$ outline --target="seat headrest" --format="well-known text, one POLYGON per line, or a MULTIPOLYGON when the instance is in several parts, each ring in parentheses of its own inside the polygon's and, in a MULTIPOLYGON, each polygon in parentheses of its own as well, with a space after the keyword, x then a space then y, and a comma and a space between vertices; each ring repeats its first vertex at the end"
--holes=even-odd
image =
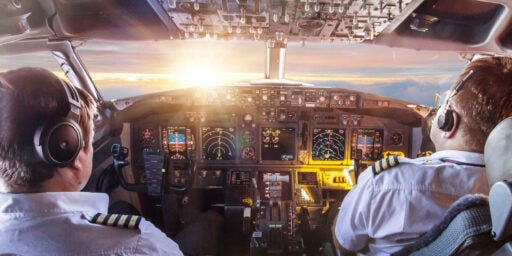
POLYGON ((512 181, 512 117, 508 117, 499 123, 491 132, 486 141, 484 152, 486 171, 490 186, 499 181, 506 180, 512 181))

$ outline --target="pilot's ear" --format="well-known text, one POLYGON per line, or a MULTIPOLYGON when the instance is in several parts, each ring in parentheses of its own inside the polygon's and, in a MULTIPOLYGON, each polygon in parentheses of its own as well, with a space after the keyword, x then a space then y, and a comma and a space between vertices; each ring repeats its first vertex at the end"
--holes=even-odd
POLYGON ((83 164, 82 162, 84 157, 83 154, 84 154, 83 149, 82 149, 74 160, 70 163, 68 167, 74 169, 81 170, 83 168, 83 164))
POLYGON ((453 120, 453 124, 450 130, 444 131, 442 135, 444 139, 445 138, 450 138, 454 137, 458 129, 459 123, 460 122, 459 115, 454 111, 450 111, 450 113, 452 116, 453 120))

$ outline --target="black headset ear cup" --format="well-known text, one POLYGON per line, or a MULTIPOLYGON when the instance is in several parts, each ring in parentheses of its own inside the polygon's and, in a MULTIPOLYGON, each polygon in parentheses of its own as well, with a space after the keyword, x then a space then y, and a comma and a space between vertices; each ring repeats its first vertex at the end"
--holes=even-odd
POLYGON ((39 157, 44 160, 48 164, 57 167, 64 167, 69 165, 77 156, 82 146, 82 137, 81 130, 75 121, 66 118, 62 118, 51 122, 49 122, 39 127, 36 131, 34 138, 34 144, 39 157))
POLYGON ((51 166, 58 167, 66 167, 77 157, 83 145, 83 140, 81 128, 78 124, 80 116, 80 99, 77 91, 73 86, 68 84, 64 80, 60 80, 64 93, 66 94, 67 102, 69 108, 66 115, 47 121, 37 128, 33 138, 35 150, 42 161, 51 166))
POLYGON ((449 109, 446 109, 444 113, 442 113, 438 116, 437 123, 438 128, 443 131, 447 132, 452 130, 454 123, 453 110, 449 109))

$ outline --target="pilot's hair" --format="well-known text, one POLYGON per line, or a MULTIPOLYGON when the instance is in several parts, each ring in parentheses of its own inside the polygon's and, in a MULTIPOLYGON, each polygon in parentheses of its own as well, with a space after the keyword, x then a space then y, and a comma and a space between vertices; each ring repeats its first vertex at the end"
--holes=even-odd
MULTIPOLYGON (((34 145, 34 134, 37 128, 46 121, 66 116, 69 106, 67 96, 60 79, 48 70, 37 68, 27 67, 13 70, 0 74, 0 177, 5 186, 10 189, 28 191, 54 176, 55 168, 36 160, 37 156, 34 145)), ((92 122, 96 109, 95 101, 89 94, 80 88, 76 88, 80 98, 80 115, 78 123, 81 128, 85 150, 92 150, 93 122, 92 122)))
POLYGON ((483 151, 487 137, 491 131, 498 123, 512 114, 512 59, 507 57, 484 57, 471 61, 465 68, 464 72, 460 75, 459 79, 464 79, 472 70, 473 74, 470 75, 457 96, 452 98, 450 102, 457 104, 456 111, 461 115, 460 122, 460 128, 467 137, 467 146, 478 149, 483 151))

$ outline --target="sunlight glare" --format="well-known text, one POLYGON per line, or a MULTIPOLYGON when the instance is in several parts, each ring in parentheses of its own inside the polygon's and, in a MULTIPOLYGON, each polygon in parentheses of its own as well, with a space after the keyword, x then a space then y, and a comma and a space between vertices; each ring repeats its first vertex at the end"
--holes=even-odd
POLYGON ((188 47, 184 50, 180 50, 180 53, 172 55, 175 57, 179 55, 179 62, 175 64, 173 70, 169 70, 170 73, 174 74, 176 79, 182 86, 207 87, 223 85, 227 85, 232 79, 227 74, 232 72, 233 67, 241 64, 239 56, 231 51, 231 47, 221 47, 213 45, 207 42, 202 42, 200 47, 188 47))
POLYGON ((213 60, 209 59, 196 59, 192 60, 184 61, 183 65, 181 65, 181 69, 176 74, 176 79, 180 84, 184 86, 207 87, 217 86, 221 85, 225 85, 226 81, 221 74, 225 73, 219 65, 215 65, 213 60))

